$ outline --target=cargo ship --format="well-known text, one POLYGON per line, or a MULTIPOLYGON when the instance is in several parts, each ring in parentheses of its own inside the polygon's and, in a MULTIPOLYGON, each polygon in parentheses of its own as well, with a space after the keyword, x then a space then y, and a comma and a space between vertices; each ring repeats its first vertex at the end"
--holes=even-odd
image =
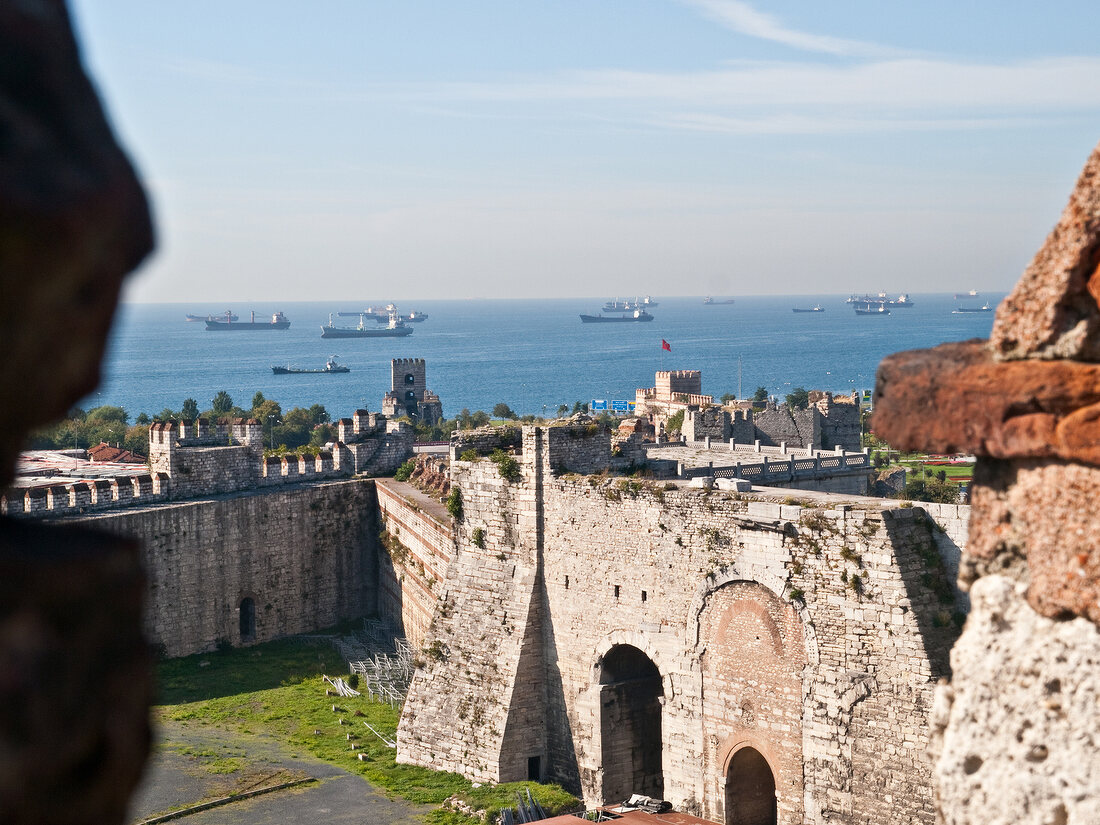
POLYGON ((321 338, 363 338, 386 337, 402 337, 412 334, 413 328, 407 325, 395 313, 390 316, 387 326, 381 328, 365 326, 365 314, 360 316, 360 323, 355 327, 339 327, 335 326, 330 313, 329 324, 321 326, 321 338))
POLYGON ((244 331, 265 330, 285 330, 289 328, 291 322, 280 312, 273 313, 270 321, 256 321, 256 314, 253 310, 250 322, 237 322, 233 320, 233 316, 227 311, 224 316, 216 318, 212 316, 207 318, 205 322, 207 330, 240 330, 244 331))
POLYGON ((592 315, 581 314, 580 316, 582 323, 621 323, 644 322, 652 321, 655 317, 641 309, 635 309, 631 315, 614 316, 592 315))
POLYGON ((277 375, 292 374, 311 374, 334 373, 349 373, 351 368, 338 364, 334 355, 326 363, 324 368, 320 369, 303 369, 290 367, 272 366, 273 374, 277 375))

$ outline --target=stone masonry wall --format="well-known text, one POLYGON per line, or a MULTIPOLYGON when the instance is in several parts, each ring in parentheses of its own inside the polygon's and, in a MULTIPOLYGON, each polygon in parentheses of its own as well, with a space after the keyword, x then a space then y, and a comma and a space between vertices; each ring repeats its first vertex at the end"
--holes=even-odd
POLYGON ((234 496, 112 512, 82 519, 88 526, 140 540, 148 582, 146 633, 151 642, 171 657, 212 649, 221 639, 236 644, 265 641, 283 635, 306 632, 374 611, 377 586, 377 505, 373 481, 353 480, 283 488, 234 496), (248 596, 255 603, 255 638, 241 639, 239 605, 248 596))
POLYGON ((820 425, 820 446, 824 449, 833 449, 838 445, 848 450, 859 450, 862 446, 861 442, 862 428, 860 403, 858 397, 842 396, 834 396, 830 393, 820 393, 821 398, 815 398, 816 392, 810 392, 811 405, 821 414, 820 425))
POLYGON ((433 617, 448 567, 454 555, 454 536, 448 515, 445 519, 427 512, 424 497, 408 485, 388 480, 377 480, 376 485, 381 528, 387 535, 380 548, 378 611, 382 616, 391 618, 401 628, 408 642, 415 648, 423 648, 428 627, 433 617))
POLYGON ((775 446, 785 442, 788 447, 820 447, 820 416, 816 409, 793 410, 784 405, 779 405, 769 402, 765 409, 754 411, 754 421, 756 432, 756 439, 760 440, 762 445, 775 446))
POLYGON ((536 597, 537 561, 530 539, 534 506, 531 491, 502 479, 491 461, 452 461, 452 485, 461 489, 465 517, 456 525, 458 548, 444 582, 440 602, 428 634, 424 668, 417 671, 403 711, 398 734, 398 761, 458 772, 479 781, 495 781, 502 777, 526 778, 526 755, 544 750, 545 729, 536 721, 543 704, 539 666, 519 670, 524 653, 539 652, 538 641, 528 639, 528 623, 537 621, 538 601, 536 597), (523 719, 522 731, 508 730, 510 720, 523 719), (511 733, 508 753, 504 747, 506 731, 511 733), (474 531, 482 531, 479 543, 474 541, 474 531), (521 732, 529 741, 518 742, 521 732))
POLYGON ((528 765, 539 763, 545 776, 583 793, 588 802, 605 801, 604 748, 622 753, 622 743, 602 742, 605 685, 599 685, 602 659, 626 645, 641 651, 659 670, 663 695, 658 742, 640 739, 629 747, 659 754, 663 795, 679 808, 719 821, 726 819, 726 773, 746 747, 763 754, 776 778, 780 822, 932 822, 931 763, 925 753, 932 684, 947 671, 946 652, 956 634, 954 601, 933 522, 922 509, 885 504, 862 510, 841 503, 814 510, 712 491, 674 488, 633 479, 552 475, 541 428, 528 428, 524 437, 523 479, 505 483, 490 462, 458 463, 453 481, 463 494, 464 517, 440 609, 429 633, 425 666, 416 673, 399 731, 399 761, 434 765, 492 782, 527 778, 528 765), (755 687, 728 669, 724 649, 761 671, 755 687), (480 527, 484 548, 471 542, 480 527))

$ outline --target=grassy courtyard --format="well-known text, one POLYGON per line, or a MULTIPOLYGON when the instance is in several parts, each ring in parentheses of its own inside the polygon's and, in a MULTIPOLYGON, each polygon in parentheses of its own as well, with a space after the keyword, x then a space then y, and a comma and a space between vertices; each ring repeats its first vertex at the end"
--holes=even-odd
MULTIPOLYGON (((578 800, 557 786, 523 782, 476 788, 457 774, 395 764, 395 751, 366 728, 365 722, 391 741, 395 739, 400 710, 362 697, 327 696, 322 674, 345 675, 346 666, 330 644, 283 640, 248 648, 228 649, 159 663, 159 697, 154 718, 185 726, 208 726, 250 734, 265 734, 352 773, 358 773, 375 786, 412 802, 437 804, 455 795, 477 810, 495 811, 515 804, 516 793, 527 786, 548 812, 572 809, 578 800)), ((440 808, 427 813, 426 822, 436 825, 463 825, 479 821, 452 810, 440 808)), ((247 767, 247 754, 219 755, 210 769, 230 773, 247 767)))

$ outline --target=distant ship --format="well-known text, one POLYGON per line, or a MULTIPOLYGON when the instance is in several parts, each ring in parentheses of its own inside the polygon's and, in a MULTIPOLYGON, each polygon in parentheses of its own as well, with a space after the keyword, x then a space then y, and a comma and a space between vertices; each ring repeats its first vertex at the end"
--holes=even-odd
POLYGON ((952 314, 960 314, 975 313, 990 312, 994 310, 989 305, 987 301, 982 307, 959 307, 952 311, 952 314))
POLYGON ((428 319, 428 314, 414 310, 407 315, 403 316, 403 320, 407 322, 417 323, 425 321, 428 319))
MULTIPOLYGON (((203 316, 191 314, 186 314, 184 319, 188 322, 195 322, 213 320, 216 316, 209 315, 203 316)), ((235 322, 239 320, 238 316, 227 310, 223 315, 218 317, 228 318, 229 321, 235 322)))
POLYGON ((634 301, 608 301, 603 308, 603 312, 633 312, 640 309, 656 307, 658 303, 653 301, 651 297, 647 295, 644 299, 635 298, 634 301))
POLYGON ((652 321, 654 317, 642 309, 635 309, 632 314, 617 316, 607 316, 599 315, 595 316, 583 314, 580 315, 582 323, 621 323, 644 322, 652 321))
POLYGON ((256 322, 255 317, 255 312, 251 312, 251 321, 238 323, 234 320, 235 316, 232 316, 228 311, 225 315, 218 318, 211 316, 205 320, 207 330, 285 330, 289 328, 291 322, 280 312, 274 312, 269 322, 256 322))
POLYGON ((854 310, 856 315, 887 315, 891 314, 889 309, 882 303, 878 303, 873 306, 870 304, 854 305, 854 310))
POLYGON ((715 299, 709 296, 706 296, 703 301, 703 305, 731 305, 735 303, 735 299, 728 298, 722 299, 715 299))
POLYGON ((319 369, 301 369, 289 367, 272 366, 273 374, 277 375, 290 374, 310 374, 333 373, 349 373, 351 368, 338 364, 335 355, 326 361, 325 368, 319 369))
POLYGON ((979 293, 976 290, 972 289, 965 293, 957 293, 952 296, 956 299, 971 297, 971 298, 980 297, 979 293))
POLYGON ((360 323, 355 327, 335 327, 330 313, 329 324, 321 326, 322 338, 362 338, 385 337, 402 337, 412 334, 413 328, 408 326, 395 314, 390 316, 387 326, 382 328, 372 328, 365 325, 365 313, 360 318, 360 323))
POLYGON ((368 306, 367 309, 358 311, 342 311, 335 313, 339 316, 344 317, 371 316, 382 323, 387 323, 390 316, 397 312, 397 308, 392 302, 383 307, 368 306))
POLYGON ((792 308, 793 313, 816 313, 825 312, 824 308, 819 305, 815 305, 814 307, 810 308, 792 308))
POLYGON ((914 305, 908 293, 903 293, 896 300, 888 301, 887 305, 894 308, 910 308, 914 305))

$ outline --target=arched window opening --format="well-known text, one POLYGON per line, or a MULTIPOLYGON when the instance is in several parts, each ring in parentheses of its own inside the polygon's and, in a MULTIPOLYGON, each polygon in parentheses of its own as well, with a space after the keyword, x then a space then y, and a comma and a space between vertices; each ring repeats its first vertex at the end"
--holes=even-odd
POLYGON ((411 385, 415 384, 415 376, 411 373, 406 373, 404 380, 405 385, 411 385))
POLYGON ((606 655, 600 667, 602 762, 604 774, 603 798, 608 803, 624 802, 633 794, 641 794, 659 799, 663 797, 662 741, 662 707, 663 685, 660 673, 655 664, 640 650, 628 644, 613 647, 606 655))
POLYGON ((726 825, 775 825, 777 821, 776 786, 774 776, 765 758, 754 748, 746 747, 737 751, 731 760, 726 777, 726 814, 725 819, 726 825))
POLYGON ((241 601, 239 609, 239 629, 241 641, 246 642, 254 641, 256 634, 256 622, 255 605, 254 600, 250 597, 246 597, 241 601))

